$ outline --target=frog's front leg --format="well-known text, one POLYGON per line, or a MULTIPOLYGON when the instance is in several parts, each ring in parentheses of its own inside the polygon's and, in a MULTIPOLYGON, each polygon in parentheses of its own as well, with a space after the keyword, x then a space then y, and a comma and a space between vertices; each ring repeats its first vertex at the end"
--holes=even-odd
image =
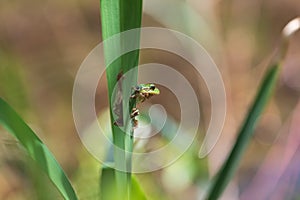
POLYGON ((139 94, 135 92, 131 94, 130 98, 132 99, 136 99, 137 98, 139 94))
POLYGON ((132 99, 136 99, 137 101, 137 103, 144 102, 147 98, 147 96, 145 94, 138 91, 134 91, 136 92, 134 93, 129 97, 132 99))
POLYGON ((141 90, 139 86, 135 86, 133 87, 132 88, 132 92, 130 98, 132 98, 133 99, 138 97, 141 90))

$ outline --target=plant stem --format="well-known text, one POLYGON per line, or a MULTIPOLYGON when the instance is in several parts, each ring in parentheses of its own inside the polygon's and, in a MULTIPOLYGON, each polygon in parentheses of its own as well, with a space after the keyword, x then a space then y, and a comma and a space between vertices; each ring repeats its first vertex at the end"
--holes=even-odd
POLYGON ((278 76, 279 71, 279 67, 277 64, 274 66, 272 66, 265 76, 261 86, 258 92, 255 100, 250 110, 249 111, 245 121, 241 128, 237 138, 235 144, 230 153, 229 156, 223 165, 217 176, 213 184, 208 193, 207 200, 217 200, 220 196, 233 176, 251 138, 257 123, 266 105, 266 104, 270 97, 276 83, 278 76))

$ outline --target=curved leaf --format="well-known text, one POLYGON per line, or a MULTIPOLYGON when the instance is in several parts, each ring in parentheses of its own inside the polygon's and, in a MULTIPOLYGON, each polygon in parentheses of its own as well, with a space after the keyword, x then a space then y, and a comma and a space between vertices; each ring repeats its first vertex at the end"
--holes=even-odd
POLYGON ((46 173, 65 199, 70 200, 76 200, 78 199, 73 188, 70 183, 63 170, 53 155, 45 145, 36 135, 31 129, 21 118, 4 100, 0 98, 0 124, 4 126, 12 135, 18 139, 20 143, 24 146, 28 153, 31 158, 36 161, 39 167, 46 173))
POLYGON ((248 113, 247 117, 240 130, 234 146, 229 156, 219 172, 210 190, 206 199, 209 200, 215 200, 219 198, 229 182, 233 176, 238 166, 243 154, 244 153, 249 142, 252 136, 257 123, 270 97, 276 83, 278 77, 279 69, 279 65, 273 65, 270 69, 265 76, 261 86, 258 92, 255 100, 251 108, 248 113))

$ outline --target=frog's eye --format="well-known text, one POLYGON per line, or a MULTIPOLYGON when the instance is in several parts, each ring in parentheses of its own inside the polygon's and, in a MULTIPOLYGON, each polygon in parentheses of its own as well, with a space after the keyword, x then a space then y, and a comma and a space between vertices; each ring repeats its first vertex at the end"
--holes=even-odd
POLYGON ((156 86, 154 85, 150 85, 150 90, 155 90, 156 88, 156 86))
POLYGON ((140 86, 136 86, 135 85, 134 90, 139 92, 141 89, 141 87, 140 86))

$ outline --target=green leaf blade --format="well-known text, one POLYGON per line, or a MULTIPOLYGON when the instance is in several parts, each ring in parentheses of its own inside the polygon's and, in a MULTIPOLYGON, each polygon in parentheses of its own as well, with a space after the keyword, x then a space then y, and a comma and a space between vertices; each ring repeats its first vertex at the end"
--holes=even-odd
POLYGON ((0 124, 4 126, 8 131, 12 135, 22 144, 27 151, 29 156, 34 160, 35 160, 38 165, 48 176, 53 183, 57 188, 64 198, 68 200, 76 200, 78 199, 72 186, 68 179, 63 170, 53 155, 50 151, 36 135, 26 123, 19 116, 4 100, 0 98, 0 124))
MULTIPOLYGON (((127 53, 123 55, 119 55, 119 52, 129 46, 139 44, 140 36, 138 32, 137 34, 130 42, 121 37, 113 41, 113 45, 106 45, 104 42, 104 50, 106 67, 106 71, 110 109, 111 122, 112 126, 113 142, 115 146, 114 157, 114 164, 117 169, 123 169, 130 172, 128 173, 116 170, 115 173, 116 184, 119 192, 124 196, 129 196, 131 177, 130 169, 132 164, 128 164, 128 159, 130 163, 131 152, 133 148, 133 138, 128 134, 127 134, 118 127, 114 125, 113 111, 114 107, 113 93, 116 86, 118 86, 118 79, 121 75, 126 74, 125 79, 128 81, 122 81, 121 87, 122 99, 122 103, 120 106, 123 114, 122 119, 125 129, 130 130, 130 118, 127 113, 131 113, 131 108, 135 106, 135 102, 129 105, 129 95, 131 91, 131 87, 137 84, 137 67, 139 60, 139 49, 127 53), (120 56, 112 63, 106 63, 112 57, 117 57, 114 55, 120 56), (117 149, 125 150, 123 152, 117 149), (125 153, 126 151, 130 153, 125 153)), ((134 28, 141 28, 142 6, 142 0, 100 0, 101 10, 102 35, 104 40, 108 39, 114 35, 134 28)))
POLYGON ((274 89, 278 76, 280 67, 277 65, 273 65, 270 69, 266 74, 252 106, 249 111, 245 121, 242 126, 240 130, 234 146, 229 156, 225 162, 217 175, 215 180, 210 190, 209 191, 206 199, 211 200, 215 200, 219 198, 236 171, 239 163, 253 134, 254 130, 259 119, 274 89))

